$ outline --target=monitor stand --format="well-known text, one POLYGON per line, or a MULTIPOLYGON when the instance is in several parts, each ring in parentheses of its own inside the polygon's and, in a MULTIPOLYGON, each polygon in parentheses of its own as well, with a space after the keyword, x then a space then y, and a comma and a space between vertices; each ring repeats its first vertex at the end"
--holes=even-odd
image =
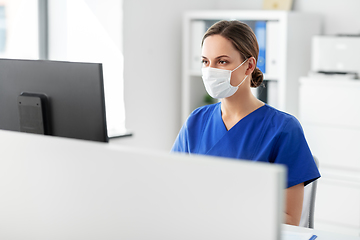
POLYGON ((23 132, 40 134, 47 135, 49 134, 49 122, 47 118, 47 111, 48 99, 45 94, 30 93, 22 92, 18 97, 18 104, 20 124, 20 131, 23 132))

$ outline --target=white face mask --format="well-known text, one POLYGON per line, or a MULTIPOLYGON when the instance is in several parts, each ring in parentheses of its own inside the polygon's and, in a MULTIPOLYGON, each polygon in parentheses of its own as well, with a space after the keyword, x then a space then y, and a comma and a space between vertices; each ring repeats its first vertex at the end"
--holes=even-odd
POLYGON ((246 58, 240 65, 233 70, 228 70, 208 67, 204 68, 202 68, 202 77, 206 90, 210 96, 217 99, 230 97, 231 96, 237 91, 239 86, 243 83, 248 76, 249 75, 246 75, 242 82, 237 86, 235 86, 235 87, 230 84, 231 74, 233 72, 239 68, 241 66, 248 60, 246 58))

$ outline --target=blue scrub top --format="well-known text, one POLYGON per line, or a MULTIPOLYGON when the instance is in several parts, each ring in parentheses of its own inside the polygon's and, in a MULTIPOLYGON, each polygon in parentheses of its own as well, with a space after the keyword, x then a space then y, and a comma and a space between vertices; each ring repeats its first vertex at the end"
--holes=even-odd
POLYGON ((174 152, 183 152, 193 154, 199 154, 273 163, 282 164, 286 165, 288 170, 288 176, 287 187, 291 187, 301 183, 308 184, 321 176, 319 172, 307 143, 301 126, 298 120, 294 117, 288 114, 278 110, 266 104, 251 113, 242 119, 228 131, 222 119, 221 108, 221 102, 216 104, 208 105, 201 107, 192 112, 186 122, 182 127, 174 144, 172 150, 174 152))

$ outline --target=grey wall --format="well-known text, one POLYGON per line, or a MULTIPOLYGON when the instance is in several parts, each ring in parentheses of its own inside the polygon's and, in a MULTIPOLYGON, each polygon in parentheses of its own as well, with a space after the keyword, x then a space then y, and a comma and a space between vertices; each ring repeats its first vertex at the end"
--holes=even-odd
MULTIPOLYGON (((220 9, 256 10, 261 9, 263 0, 225 0, 221 1, 209 0, 183 0, 179 1, 159 0, 123 0, 124 17, 123 22, 124 35, 123 44, 125 62, 124 67, 126 115, 127 128, 133 132, 133 137, 119 139, 112 141, 117 144, 137 146, 143 148, 149 148, 169 151, 182 124, 180 119, 181 59, 181 41, 182 13, 187 10, 220 9)), ((302 12, 315 12, 321 14, 324 20, 324 34, 347 33, 360 33, 360 19, 357 14, 360 9, 360 0, 341 0, 341 6, 338 2, 325 0, 294 0, 294 10, 302 12)))
POLYGON ((340 1, 318 0, 295 0, 294 9, 300 12, 312 12, 321 14, 323 18, 324 24, 324 28, 323 30, 324 34, 360 34, 360 19, 359 15, 360 7, 360 0, 344 0, 340 1))

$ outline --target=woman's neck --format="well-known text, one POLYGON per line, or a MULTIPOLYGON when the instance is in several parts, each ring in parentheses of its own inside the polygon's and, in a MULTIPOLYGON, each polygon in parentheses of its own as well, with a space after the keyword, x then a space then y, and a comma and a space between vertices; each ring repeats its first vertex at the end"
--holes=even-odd
POLYGON ((264 103, 256 98, 251 92, 251 90, 244 89, 245 91, 238 92, 232 96, 221 100, 221 107, 222 117, 224 122, 228 129, 229 129, 239 121, 246 116, 257 109, 264 105, 264 103))

